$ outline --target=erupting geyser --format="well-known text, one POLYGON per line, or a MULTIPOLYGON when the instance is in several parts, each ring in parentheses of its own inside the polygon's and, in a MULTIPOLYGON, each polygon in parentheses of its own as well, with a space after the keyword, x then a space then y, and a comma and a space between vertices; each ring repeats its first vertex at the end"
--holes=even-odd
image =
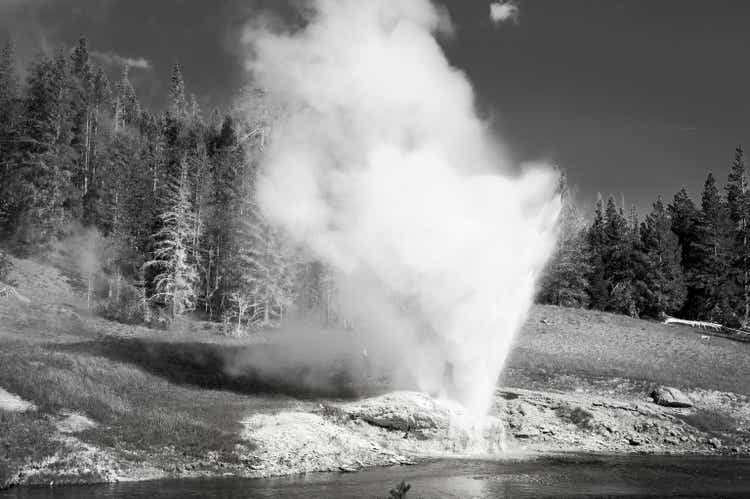
POLYGON ((552 168, 537 164, 514 169, 475 112, 472 87, 463 73, 450 66, 434 36, 452 29, 444 12, 427 0, 316 0, 303 28, 290 32, 255 26, 245 35, 253 55, 249 63, 256 82, 269 90, 285 111, 266 149, 258 193, 263 213, 335 270, 343 313, 364 333, 386 347, 407 373, 426 392, 443 394, 462 403, 474 415, 483 415, 489 408, 497 379, 513 339, 531 305, 536 278, 553 248, 559 203, 555 190, 558 180, 552 168))

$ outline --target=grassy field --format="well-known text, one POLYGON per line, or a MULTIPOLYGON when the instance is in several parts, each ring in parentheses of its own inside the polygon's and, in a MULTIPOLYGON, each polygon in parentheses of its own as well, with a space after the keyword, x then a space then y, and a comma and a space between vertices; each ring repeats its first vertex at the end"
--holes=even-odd
POLYGON ((4 305, 0 310, 0 386, 37 406, 39 411, 17 415, 0 410, 0 485, 19 464, 52 455, 61 446, 50 438, 55 432, 53 421, 65 410, 84 414, 98 423, 98 427, 75 435, 83 442, 112 449, 126 456, 138 455, 147 456, 164 469, 169 469, 171 459, 178 461, 202 458, 212 452, 218 461, 231 462, 236 444, 240 444, 240 421, 247 413, 270 412, 303 404, 287 395, 259 392, 250 384, 231 383, 222 373, 219 356, 209 347, 219 348, 213 339, 203 351, 198 352, 194 338, 177 342, 169 333, 158 339, 158 332, 138 328, 139 337, 122 337, 116 324, 110 332, 103 321, 83 322, 53 314, 43 308, 21 308, 4 305), (102 337, 101 333, 111 333, 110 338, 102 337), (142 339, 153 336, 153 342, 142 339))
POLYGON ((719 337, 702 338, 699 330, 682 326, 667 326, 657 322, 634 319, 624 316, 588 310, 567 309, 553 306, 535 306, 518 338, 508 361, 504 382, 510 384, 534 383, 537 387, 566 375, 578 376, 591 379, 626 378, 637 382, 726 391, 750 396, 750 344, 719 337))

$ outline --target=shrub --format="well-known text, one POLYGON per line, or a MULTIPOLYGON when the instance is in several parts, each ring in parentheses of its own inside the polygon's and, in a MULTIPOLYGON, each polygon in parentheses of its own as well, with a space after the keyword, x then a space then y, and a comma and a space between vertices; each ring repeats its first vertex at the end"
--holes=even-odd
POLYGON ((391 499, 405 499, 407 494, 411 487, 412 486, 403 481, 395 488, 390 490, 389 494, 391 499))

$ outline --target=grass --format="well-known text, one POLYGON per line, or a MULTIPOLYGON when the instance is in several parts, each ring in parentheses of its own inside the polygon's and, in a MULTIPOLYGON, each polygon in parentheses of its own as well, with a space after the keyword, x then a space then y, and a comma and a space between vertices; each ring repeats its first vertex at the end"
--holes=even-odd
POLYGON ((18 465, 22 463, 37 462, 46 457, 54 455, 63 445, 51 438, 54 433, 54 428, 50 421, 42 415, 29 416, 25 414, 0 411, 0 451, 0 489, 4 488, 14 472, 18 469, 18 465))
MULTIPOLYGON (((298 402, 284 395, 269 396, 254 392, 255 387, 224 374, 218 360, 221 346, 208 341, 203 349, 191 339, 186 345, 171 339, 160 340, 157 332, 151 332, 152 337, 147 350, 142 339, 96 340, 96 333, 78 324, 66 324, 53 314, 38 309, 17 320, 10 318, 6 308, 0 314, 8 320, 0 320, 0 386, 37 406, 38 412, 14 415, 0 410, 0 485, 23 463, 53 455, 60 447, 49 438, 55 433, 52 421, 63 409, 80 412, 99 423, 98 427, 76 435, 83 441, 132 456, 134 452, 158 460, 165 448, 170 448, 185 459, 205 459, 211 452, 227 464, 238 460, 236 446, 241 443, 246 451, 253 446, 240 439, 241 421, 248 414, 281 410, 298 402)), ((108 326, 99 321, 97 327, 108 326)))
POLYGON ((536 388, 564 375, 580 376, 590 379, 625 378, 646 384, 664 384, 678 387, 711 389, 750 395, 750 343, 742 343, 719 337, 702 340, 699 330, 678 326, 667 326, 657 322, 640 320, 618 315, 588 310, 578 310, 552 306, 535 306, 518 337, 508 360, 504 383, 520 386, 531 385, 536 388))

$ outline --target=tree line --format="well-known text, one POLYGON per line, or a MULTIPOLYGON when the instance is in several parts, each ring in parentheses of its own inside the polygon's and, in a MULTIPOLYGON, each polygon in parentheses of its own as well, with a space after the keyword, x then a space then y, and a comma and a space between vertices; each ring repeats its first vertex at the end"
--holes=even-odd
POLYGON ((323 309, 330 287, 324 267, 300 258, 262 217, 255 200, 255 180, 268 124, 260 106, 255 118, 239 112, 202 114, 195 97, 188 94, 180 65, 175 63, 171 74, 167 109, 155 114, 141 105, 126 66, 114 83, 93 61, 84 37, 72 49, 62 48, 53 54, 41 54, 29 63, 22 80, 12 42, 0 50, 0 238, 6 250, 21 254, 41 253, 68 239, 81 242, 80 231, 95 231, 95 273, 86 278, 101 312, 118 320, 167 322, 175 317, 193 312, 237 327, 276 325, 293 303, 323 309))
MULTIPOLYGON (((21 254, 43 253, 64 240, 93 253, 94 264, 85 265, 88 294, 103 315, 127 322, 167 322, 180 315, 196 313, 236 329, 277 325, 291 307, 301 307, 334 321, 336 290, 328 268, 297 253, 262 216, 256 202, 255 187, 259 161, 271 122, 261 96, 244 100, 256 103, 254 112, 202 113, 195 98, 188 93, 179 63, 174 65, 169 82, 167 108, 155 114, 140 103, 126 66, 114 82, 93 62, 85 37, 72 47, 37 56, 21 74, 11 42, 0 49, 0 240, 4 249, 21 254), (81 237, 82 230, 95 233, 97 237, 81 237)), ((560 191, 563 203, 558 246, 540 282, 538 300, 544 303, 592 308, 637 316, 659 317, 665 314, 746 326, 750 313, 750 242, 748 238, 750 209, 743 150, 738 147, 723 190, 709 173, 698 207, 682 188, 667 205, 659 198, 642 222, 633 207, 628 213, 611 198, 597 201, 591 221, 585 222, 563 180, 560 191)), ((0 251, 0 275, 9 265, 0 251)))
POLYGON ((683 187, 667 204, 659 197, 641 222, 634 207, 628 213, 610 196, 606 204, 600 196, 596 203, 591 221, 586 223, 576 208, 564 181, 561 188, 563 207, 561 218, 561 233, 555 253, 540 283, 539 300, 545 303, 567 306, 586 307, 640 317, 659 317, 670 315, 688 319, 712 321, 733 327, 747 326, 750 313, 750 246, 748 220, 750 216, 750 196, 747 186, 744 152, 738 145, 723 190, 712 173, 708 173, 698 207, 683 187))

